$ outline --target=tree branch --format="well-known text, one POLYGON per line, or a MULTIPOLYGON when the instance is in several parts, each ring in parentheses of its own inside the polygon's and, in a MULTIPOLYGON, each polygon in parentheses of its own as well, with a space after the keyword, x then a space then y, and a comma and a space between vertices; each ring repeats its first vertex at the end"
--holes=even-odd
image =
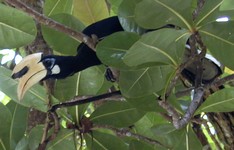
POLYGON ((119 91, 114 91, 114 92, 102 94, 102 95, 95 96, 88 98, 83 99, 77 98, 75 98, 69 101, 57 104, 52 106, 50 110, 48 111, 50 112, 54 112, 59 108, 65 107, 69 107, 82 104, 88 103, 96 101, 101 100, 108 98, 114 97, 116 96, 120 96, 121 94, 121 92, 119 91))
POLYGON ((39 13, 28 6, 22 2, 18 0, 3 0, 10 5, 15 7, 25 12, 29 15, 31 16, 38 22, 49 27, 58 31, 60 31, 68 35, 76 40, 83 42, 88 46, 95 51, 95 47, 97 42, 95 39, 93 39, 86 35, 80 32, 78 32, 58 22, 47 17, 42 14, 39 13))
POLYGON ((153 145, 158 145, 166 148, 169 149, 169 147, 156 140, 149 138, 139 134, 134 133, 127 129, 123 128, 119 129, 120 128, 116 128, 108 125, 100 125, 94 124, 92 129, 98 128, 97 129, 103 128, 111 130, 118 136, 123 137, 132 137, 138 140, 146 142, 153 145))

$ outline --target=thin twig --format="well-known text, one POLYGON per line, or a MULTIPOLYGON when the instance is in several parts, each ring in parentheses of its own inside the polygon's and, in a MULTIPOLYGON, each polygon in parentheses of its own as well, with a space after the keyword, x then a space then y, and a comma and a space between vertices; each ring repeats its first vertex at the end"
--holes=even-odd
POLYGON ((98 129, 103 128, 111 130, 118 136, 123 137, 130 137, 134 138, 138 140, 144 141, 153 145, 158 145, 169 149, 169 147, 156 140, 152 139, 142 135, 134 133, 129 130, 125 128, 120 128, 122 129, 117 128, 107 125, 102 125, 94 124, 92 129, 98 129))
POLYGON ((76 40, 83 42, 88 46, 95 51, 96 41, 94 40, 88 36, 80 32, 78 32, 58 22, 47 17, 42 14, 39 13, 28 6, 22 2, 18 0, 4 0, 4 1, 12 6, 13 6, 25 12, 29 15, 31 16, 38 22, 49 27, 58 31, 60 31, 68 35, 76 40))

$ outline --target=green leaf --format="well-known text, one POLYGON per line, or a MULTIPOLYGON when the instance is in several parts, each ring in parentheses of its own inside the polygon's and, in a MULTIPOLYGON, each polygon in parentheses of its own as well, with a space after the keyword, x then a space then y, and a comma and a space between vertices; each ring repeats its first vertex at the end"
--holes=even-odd
POLYGON ((123 0, 108 0, 108 2, 109 2, 111 6, 111 10, 116 14, 118 13, 119 5, 121 4, 123 0))
POLYGON ((223 64, 231 69, 234 69, 234 62, 232 58, 234 58, 234 30, 233 25, 234 21, 230 21, 228 22, 217 22, 211 23, 201 28, 199 31, 201 33, 202 39, 204 43, 210 51, 215 58, 216 58, 223 63, 223 64))
POLYGON ((32 150, 36 150, 38 147, 41 141, 43 135, 44 127, 43 125, 39 125, 35 127, 30 131, 30 132, 28 140, 29 145, 29 149, 32 150))
POLYGON ((165 124, 160 124, 156 125, 151 128, 152 132, 157 135, 165 135, 175 131, 176 130, 174 126, 172 124, 164 123, 165 124))
POLYGON ((234 104, 233 106, 234 100, 234 88, 225 88, 225 89, 218 91, 208 97, 204 103, 197 109, 196 114, 198 114, 202 112, 230 112, 234 110, 234 104))
POLYGON ((125 31, 133 32, 137 33, 142 34, 146 32, 146 30, 142 28, 136 23, 135 18, 135 10, 136 4, 142 1, 143 0, 126 0, 124 1, 123 1, 119 7, 119 11, 118 14, 120 22, 125 31))
POLYGON ((89 149, 102 150, 127 150, 128 148, 127 144, 125 143, 119 138, 113 135, 102 133, 94 130, 93 132, 92 130, 92 134, 85 134, 85 138, 87 145, 87 146, 89 149))
POLYGON ((144 114, 143 112, 138 112, 140 111, 130 105, 126 102, 118 102, 114 101, 112 102, 108 102, 104 104, 99 107, 91 114, 90 119, 93 123, 104 124, 112 125, 118 127, 124 127, 132 125, 141 118, 144 114))
POLYGON ((15 150, 29 150, 28 143, 29 145, 28 140, 28 139, 26 136, 24 137, 20 140, 16 146, 15 150))
MULTIPOLYGON (((17 103, 24 106, 28 107, 32 107, 41 111, 45 112, 48 110, 47 105, 47 98, 45 89, 41 86, 40 85, 36 85, 27 91, 24 97, 21 101, 18 100, 17 95, 17 86, 18 82, 10 77, 11 75, 11 71, 3 67, 0 67, 0 91, 2 91, 4 93, 17 103), (8 86, 5 86, 6 85, 8 86)), ((57 101, 55 98, 54 101, 57 101)))
POLYGON ((186 149, 193 149, 195 150, 202 149, 202 146, 196 135, 193 130, 190 126, 189 124, 187 127, 180 130, 178 130, 173 133, 168 135, 168 138, 171 138, 173 135, 175 139, 176 140, 172 143, 173 149, 177 150, 186 149))
POLYGON ((135 11, 135 19, 139 25, 145 28, 150 29, 155 29, 163 26, 167 24, 171 24, 176 25, 180 27, 185 28, 191 31, 193 31, 192 26, 192 14, 191 16, 192 11, 193 11, 191 7, 192 5, 192 0, 185 0, 187 1, 182 0, 178 0, 175 2, 170 1, 172 0, 143 0, 143 1, 137 4, 135 11))
POLYGON ((168 78, 173 71, 172 67, 168 66, 164 65, 166 66, 153 67, 149 67, 137 70, 129 71, 121 71, 120 74, 119 84, 122 94, 126 97, 130 98, 141 97, 153 94, 154 93, 158 92, 164 88, 167 82, 168 78))
POLYGON ((1 119, 0 128, 0 148, 3 150, 9 150, 10 148, 10 129, 11 125, 12 115, 8 108, 5 106, 0 102, 0 121, 1 119))
POLYGON ((137 98, 127 98, 126 101, 128 102, 139 110, 148 112, 152 111, 159 112, 165 112, 165 110, 161 108, 157 102, 157 97, 154 95, 150 95, 148 96, 137 98))
MULTIPOLYGON (((80 42, 76 40, 64 33, 57 31, 46 26, 42 26, 42 33, 44 38, 51 48, 62 54, 73 55, 75 55, 77 52, 77 48, 80 43, 80 42)), ((68 14, 57 14, 49 17, 59 22, 60 23, 65 25, 79 32, 83 30, 84 26, 82 23, 73 16, 68 14)))
MULTIPOLYGON (((81 96, 86 95, 95 95, 105 86, 107 87, 106 88, 102 90, 106 91, 109 87, 110 86, 106 86, 106 81, 104 77, 104 72, 102 67, 91 67, 72 76, 62 80, 58 80, 56 81, 55 92, 55 97, 57 97, 61 102, 67 101, 73 98, 78 95, 81 96)), ((78 124, 80 118, 83 116, 87 108, 88 104, 86 105, 81 105, 68 108, 69 113, 72 115, 74 121, 75 120, 78 124)))
POLYGON ((21 11, 18 10, 8 6, 4 5, 0 3, 0 8, 1 12, 0 19, 0 29, 1 33, 0 40, 0 49, 9 48, 14 48, 23 46, 30 43, 35 39, 37 31, 36 32, 36 27, 34 22, 33 19, 21 11))
POLYGON ((89 25, 93 23, 103 19, 109 17, 109 14, 107 5, 105 0, 88 0, 90 1, 84 0, 74 0, 73 5, 74 9, 73 10, 73 15, 81 20, 85 25, 89 25))
POLYGON ((95 66, 96 67, 93 67, 86 69, 85 70, 75 74, 74 75, 62 80, 58 80, 56 81, 56 85, 55 96, 61 100, 59 101, 66 101, 72 98, 74 98, 74 96, 81 95, 79 96, 86 95, 96 95, 98 92, 102 87, 105 82, 107 82, 104 77, 104 73, 103 68, 95 66))
POLYGON ((103 64, 120 69, 128 69, 129 67, 123 63, 123 58, 127 51, 140 37, 135 33, 121 32, 117 32, 107 37, 103 40, 97 45, 97 54, 98 58, 102 61, 103 64), (116 40, 117 39, 119 40, 116 40))
POLYGON ((234 8, 233 1, 231 0, 224 0, 221 6, 220 5, 220 10, 234 10, 234 8))
POLYGON ((8 109, 11 111, 12 117, 10 129, 9 135, 10 133, 10 138, 11 148, 13 148, 14 149, 19 141, 21 140, 24 135, 26 131, 27 125, 27 121, 29 108, 24 107, 18 104, 13 101, 10 101, 7 105, 8 109))
POLYGON ((74 131, 66 129, 62 129, 62 131, 61 129, 55 139, 50 142, 49 143, 47 146, 47 150, 66 150, 64 149, 71 150, 76 150, 75 141, 74 131))
POLYGON ((73 0, 46 0, 43 8, 43 13, 47 16, 51 16, 56 14, 63 13, 72 14, 72 10, 73 0))
POLYGON ((195 23, 197 27, 200 26, 201 26, 210 22, 214 21, 218 18, 219 14, 219 8, 221 4, 222 4, 224 0, 209 0, 205 2, 204 5, 199 13, 198 17, 196 18, 195 23))
POLYGON ((169 64, 177 67, 182 60, 185 44, 190 34, 187 31, 183 30, 166 29, 162 29, 160 30, 154 31, 146 34, 142 36, 142 38, 135 43, 126 54, 124 57, 124 61, 127 65, 132 66, 137 66, 145 64, 156 65, 169 64))
POLYGON ((130 150, 167 150, 167 148, 157 145, 151 145, 148 143, 144 142, 141 140, 132 140, 129 147, 130 150))

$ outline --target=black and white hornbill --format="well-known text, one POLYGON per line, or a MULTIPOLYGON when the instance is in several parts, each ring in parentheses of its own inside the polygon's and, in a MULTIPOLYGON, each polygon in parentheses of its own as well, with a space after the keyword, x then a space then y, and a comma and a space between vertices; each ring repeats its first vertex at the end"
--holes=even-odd
MULTIPOLYGON (((81 43, 78 47, 76 56, 63 56, 51 55, 45 56, 41 53, 37 53, 26 56, 14 69, 12 75, 13 79, 19 78, 19 83, 17 91, 18 95, 18 99, 21 100, 23 97, 26 91, 36 83, 43 80, 50 78, 60 79, 65 78, 75 73, 83 70, 89 67, 101 64, 101 61, 97 58, 96 53, 85 44, 81 43)), ((93 34, 97 36, 100 40, 107 36, 111 34, 119 31, 123 31, 122 27, 117 16, 111 17, 92 24, 83 30, 83 33, 89 36, 93 34)), ((205 64, 202 66, 209 68, 203 73, 204 77, 203 81, 209 81, 220 75, 222 72, 220 69, 220 65, 213 61, 209 58, 205 58, 205 64)), ((183 75, 190 80, 194 80, 196 73, 196 66, 191 66, 191 65, 183 70, 183 75)), ((174 25, 167 25, 161 28, 174 28, 174 25)), ((154 30, 146 30, 147 33, 154 30)), ((188 50, 191 49, 187 47, 188 50)))
MULTIPOLYGON (((51 55, 45 56, 41 53, 37 53, 26 56, 20 63, 15 66, 12 73, 12 78, 15 79, 19 78, 19 83, 17 91, 18 95, 18 99, 21 100, 23 97, 26 91, 36 83, 43 80, 50 78, 59 79, 65 78, 72 75, 77 72, 81 71, 89 67, 102 64, 98 58, 97 59, 96 53, 85 44, 81 43, 78 47, 76 56, 63 56, 51 55)), ((93 34, 97 36, 100 40, 107 36, 111 34, 119 31, 123 31, 123 29, 119 22, 118 17, 114 16, 116 17, 111 17, 92 24, 83 30, 83 34, 90 36, 93 34)))

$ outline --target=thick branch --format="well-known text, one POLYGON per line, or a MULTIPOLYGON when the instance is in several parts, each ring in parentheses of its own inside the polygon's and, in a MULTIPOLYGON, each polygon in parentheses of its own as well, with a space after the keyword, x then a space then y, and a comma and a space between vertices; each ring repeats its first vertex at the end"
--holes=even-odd
POLYGON ((68 35, 76 40, 83 42, 87 45, 92 49, 95 50, 95 46, 97 41, 94 40, 88 36, 80 32, 78 32, 58 22, 47 17, 42 14, 39 13, 28 6, 22 2, 17 0, 4 0, 4 1, 12 6, 16 7, 16 8, 20 9, 25 12, 29 15, 31 16, 38 22, 49 27, 58 31, 60 31, 68 35))

